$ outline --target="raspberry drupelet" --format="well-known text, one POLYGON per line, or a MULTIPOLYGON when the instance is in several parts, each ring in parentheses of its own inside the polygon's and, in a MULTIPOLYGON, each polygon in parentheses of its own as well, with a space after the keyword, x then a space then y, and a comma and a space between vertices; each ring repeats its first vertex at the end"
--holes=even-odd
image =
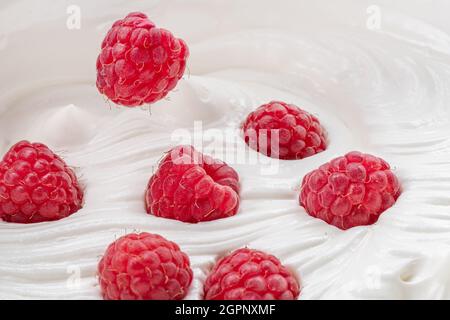
POLYGON ((156 172, 149 180, 145 195, 145 201, 147 212, 156 216, 193 223, 218 219, 235 215, 239 207, 239 177, 235 170, 223 162, 198 152, 191 146, 178 146, 169 151, 160 163, 156 172))
POLYGON ((98 274, 102 295, 105 300, 180 300, 186 296, 193 277, 188 256, 180 250, 179 246, 159 235, 144 232, 137 234, 129 234, 120 238, 108 246, 107 250, 98 265, 98 274))
POLYGON ((292 104, 288 104, 280 101, 273 101, 259 107, 254 111, 250 113, 242 125, 242 129, 245 141, 251 148, 256 150, 261 153, 270 157, 288 160, 305 158, 325 150, 327 146, 326 132, 316 117, 292 104))
POLYGON ((153 103, 165 97, 175 86, 184 73, 189 52, 188 48, 184 41, 173 36, 169 31, 156 27, 143 13, 135 12, 127 15, 124 19, 116 21, 108 32, 101 46, 101 52, 98 57, 96 66, 97 72, 97 89, 115 103, 125 106, 130 107, 153 103))
POLYGON ((350 152, 345 155, 334 159, 309 173, 303 178, 299 200, 300 205, 304 207, 309 215, 316 217, 343 230, 351 228, 355 226, 368 225, 375 223, 383 212, 394 204, 401 193, 399 181, 386 162, 382 159, 371 155, 358 152, 350 152))
POLYGON ((246 248, 239 249, 221 259, 213 268, 206 280, 204 287, 204 300, 293 300, 298 298, 300 291, 300 287, 298 282, 289 270, 275 257, 260 251, 246 248))
POLYGON ((21 141, 13 146, 4 156, 0 164, 0 218, 8 222, 29 223, 58 220, 74 213, 82 207, 83 193, 73 170, 67 166, 63 160, 42 143, 31 143, 27 141, 21 141))

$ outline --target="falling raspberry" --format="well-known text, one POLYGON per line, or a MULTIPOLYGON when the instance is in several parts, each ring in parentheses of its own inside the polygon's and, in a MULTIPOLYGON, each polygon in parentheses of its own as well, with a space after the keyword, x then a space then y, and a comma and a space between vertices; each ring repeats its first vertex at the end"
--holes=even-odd
POLYGON ((269 103, 261 106, 253 112, 249 114, 242 126, 245 142, 252 148, 270 157, 284 159, 300 159, 311 156, 326 149, 326 136, 325 131, 316 117, 310 114, 294 105, 278 101, 273 101, 269 103))
POLYGON ((389 164, 382 159, 371 155, 358 152, 350 152, 344 156, 336 158, 307 174, 303 179, 300 196, 300 203, 311 216, 319 218, 326 222, 344 230, 355 226, 368 225, 375 223, 383 212, 394 204, 400 193, 400 186, 397 178, 391 170, 389 164))
POLYGON ((149 20, 145 14, 137 12, 128 14, 124 19, 116 21, 108 32, 101 46, 101 52, 97 60, 97 89, 115 103, 130 107, 137 106, 147 103, 153 103, 165 97, 175 86, 184 73, 187 59, 189 52, 188 48, 183 40, 175 38, 169 31, 158 28, 149 20))
POLYGON ((275 257, 260 251, 245 248, 237 250, 222 259, 216 264, 206 280, 204 287, 204 300, 292 300, 297 299, 300 289, 298 282, 287 268, 275 257))
POLYGON ((139 234, 129 234, 118 239, 108 247, 98 266, 98 275, 103 298, 109 300, 180 300, 186 296, 193 277, 188 256, 180 250, 178 245, 158 235, 143 232, 139 234))
POLYGON ((212 158, 197 151, 191 146, 178 146, 171 150, 160 163, 157 172, 150 178, 145 195, 146 206, 147 212, 159 217, 168 218, 193 223, 218 219, 235 215, 239 207, 239 177, 235 170, 222 161, 212 158))
POLYGON ((31 143, 27 141, 21 141, 12 147, 5 155, 0 164, 0 218, 8 222, 25 223, 30 223, 63 219, 82 208, 83 192, 72 169, 68 167, 62 159, 51 151, 48 147, 40 143, 31 143))

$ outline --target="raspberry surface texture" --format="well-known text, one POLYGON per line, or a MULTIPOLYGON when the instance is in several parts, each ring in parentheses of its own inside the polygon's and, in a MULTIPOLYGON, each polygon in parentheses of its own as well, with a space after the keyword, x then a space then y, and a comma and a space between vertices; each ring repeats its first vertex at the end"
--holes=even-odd
POLYGON ((300 287, 298 282, 289 270, 275 257, 260 251, 244 248, 235 251, 229 255, 221 259, 213 268, 206 280, 204 287, 204 300, 293 300, 298 298, 300 291, 300 287))
POLYGON ((137 234, 129 234, 120 238, 109 245, 98 266, 98 274, 102 295, 105 300, 180 300, 186 296, 193 277, 188 256, 180 250, 179 246, 159 235, 144 232, 137 234))
POLYGON ((13 146, 4 156, 0 164, 0 218, 6 222, 29 223, 58 220, 73 214, 82 207, 83 193, 73 170, 67 166, 63 160, 42 143, 31 143, 27 141, 21 141, 13 146))
POLYGON ((389 164, 382 159, 371 155, 358 152, 350 152, 345 155, 334 159, 309 173, 303 178, 299 200, 301 205, 305 208, 309 215, 320 219, 341 229, 348 229, 355 226, 368 225, 375 223, 383 212, 394 204, 401 193, 399 181, 390 168, 389 164))
POLYGON ((237 172, 225 163, 197 151, 191 146, 178 146, 169 151, 160 163, 156 173, 150 178, 145 195, 146 211, 156 216, 193 223, 218 219, 235 215, 239 207, 239 178, 237 172))
POLYGON ((308 157, 325 150, 327 146, 326 132, 316 117, 292 104, 288 104, 280 101, 273 101, 261 106, 249 114, 242 126, 244 138, 247 145, 265 155, 275 158, 290 160, 308 157))
POLYGON ((153 103, 165 97, 175 86, 184 73, 189 52, 188 47, 182 39, 175 38, 169 31, 157 27, 142 13, 137 12, 128 14, 124 19, 115 22, 103 41, 101 47, 101 52, 97 59, 97 87, 99 91, 115 103, 130 107, 153 103))

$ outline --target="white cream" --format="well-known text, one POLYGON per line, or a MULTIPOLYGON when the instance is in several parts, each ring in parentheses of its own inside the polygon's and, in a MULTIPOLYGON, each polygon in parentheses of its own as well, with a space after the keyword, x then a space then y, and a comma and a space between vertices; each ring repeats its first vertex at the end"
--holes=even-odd
MULTIPOLYGON (((25 139, 46 143, 75 167, 86 188, 84 208, 68 218, 54 222, 29 225, 0 223, 0 298, 99 299, 100 294, 95 275, 97 262, 108 244, 118 237, 135 230, 158 233, 178 243, 189 255, 196 276, 187 298, 200 299, 205 276, 217 258, 234 249, 247 246, 274 254, 293 270, 302 282, 302 299, 333 298, 450 299, 450 131, 450 26, 446 23, 449 4, 443 0, 430 9, 408 1, 377 1, 381 19, 379 31, 367 28, 369 2, 353 0, 335 2, 277 1, 222 1, 216 0, 132 2, 128 1, 78 1, 82 16, 81 30, 67 30, 66 25, 68 3, 45 0, 36 5, 34 1, 3 1, 0 7, 0 148, 2 155, 16 140, 25 139), (161 154, 175 144, 170 138, 176 128, 193 129, 194 120, 202 120, 204 128, 233 129, 254 108, 273 98, 294 103, 317 115, 329 132, 331 146, 324 152, 304 160, 280 162, 277 175, 262 175, 259 166, 239 163, 231 165, 239 172, 242 186, 240 211, 235 217, 193 225, 146 215, 142 194, 161 154), (102 38, 113 21, 136 9, 146 12, 154 22, 186 40, 190 48, 189 70, 174 92, 148 110, 111 107, 95 89, 95 61, 102 38), (309 171, 334 157, 354 149, 379 155, 390 162, 403 185, 403 194, 375 225, 342 231, 307 215, 297 202, 300 180, 309 171)), ((240 139, 224 151, 227 156, 244 146, 240 139)), ((204 147, 221 147, 221 140, 204 147)))

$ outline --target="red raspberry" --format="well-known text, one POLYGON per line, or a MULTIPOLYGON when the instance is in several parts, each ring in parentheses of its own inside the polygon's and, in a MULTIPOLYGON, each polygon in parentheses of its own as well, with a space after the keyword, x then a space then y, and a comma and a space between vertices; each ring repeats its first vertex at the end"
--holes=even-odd
POLYGON ((371 155, 358 152, 350 152, 344 156, 336 158, 307 174, 303 179, 300 196, 300 203, 311 216, 319 218, 343 230, 356 226, 374 224, 383 212, 394 204, 400 193, 400 186, 397 178, 391 170, 389 164, 382 159, 371 155))
POLYGON ((0 218, 8 222, 25 223, 32 223, 45 221, 58 220, 74 213, 82 207, 83 192, 72 169, 68 167, 62 159, 51 151, 48 147, 40 143, 30 143, 26 141, 22 141, 11 147, 0 163, 0 218))
POLYGON ((101 93, 105 95, 115 103, 130 107, 137 106, 147 103, 153 103, 165 97, 176 85, 179 79, 183 76, 189 51, 183 40, 175 38, 169 31, 158 28, 142 13, 131 13, 123 19, 116 21, 108 32, 102 44, 100 53, 97 60, 97 87, 101 93))
POLYGON ((222 161, 214 159, 197 151, 191 146, 178 146, 171 150, 160 163, 157 171, 149 180, 145 196, 147 212, 161 217, 194 223, 218 219, 236 215, 239 205, 239 177, 235 170, 222 161))
POLYGON ((237 250, 222 259, 216 264, 206 280, 204 287, 204 300, 293 300, 298 297, 300 290, 298 282, 287 268, 275 257, 260 251, 245 248, 237 250))
POLYGON ((245 142, 252 148, 270 157, 284 159, 301 159, 318 153, 326 149, 326 134, 319 121, 316 117, 310 114, 294 105, 278 101, 273 101, 269 103, 261 106, 249 114, 242 126, 245 142))
POLYGON ((120 238, 108 246, 106 251, 98 266, 98 275, 103 297, 107 300, 179 300, 184 298, 192 281, 193 276, 188 256, 180 250, 178 245, 158 235, 143 232, 139 234, 129 234, 120 238))

